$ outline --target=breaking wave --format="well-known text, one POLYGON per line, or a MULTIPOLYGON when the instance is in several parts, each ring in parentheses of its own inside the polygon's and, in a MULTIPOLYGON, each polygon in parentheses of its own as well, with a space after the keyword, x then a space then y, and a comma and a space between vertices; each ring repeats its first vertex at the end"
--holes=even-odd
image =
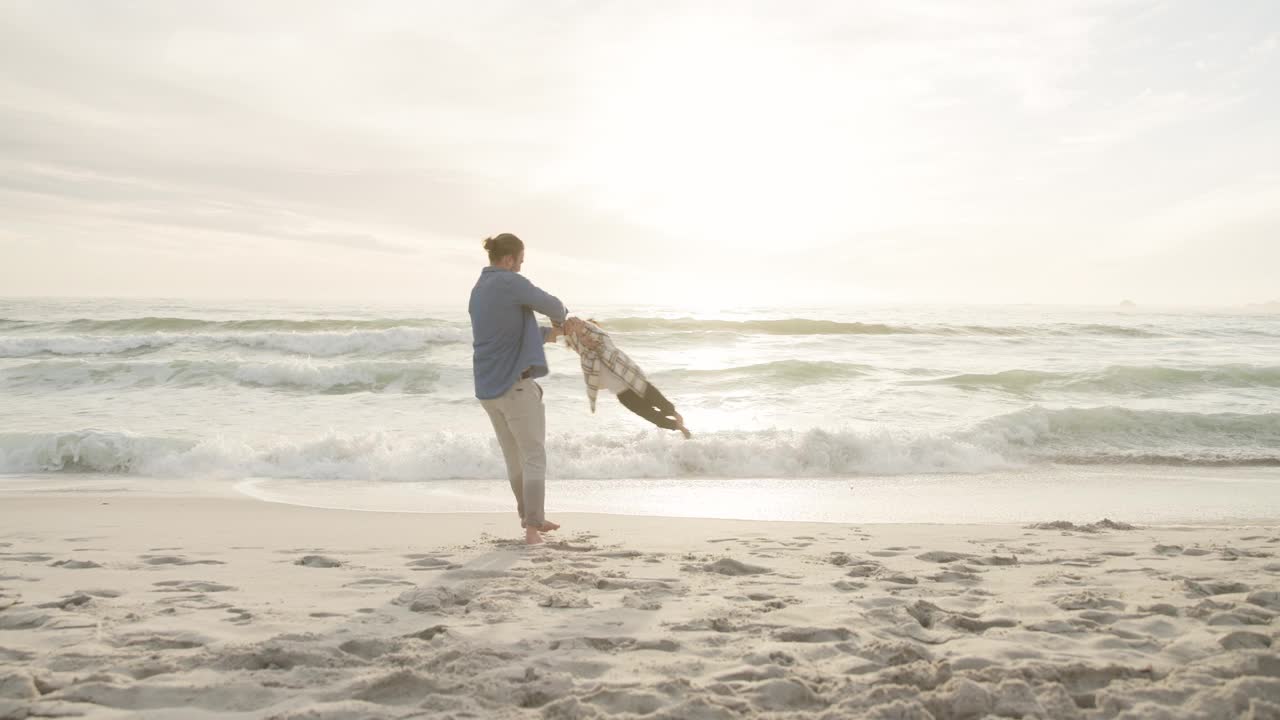
POLYGON ((45 360, 0 370, 0 386, 48 391, 87 387, 104 387, 114 389, 165 386, 187 387, 210 386, 232 383, 248 387, 273 388, 329 394, 364 392, 426 393, 431 392, 440 376, 438 367, 419 361, 365 361, 324 363, 305 358, 288 358, 269 362, 230 360, 194 360, 94 362, 82 360, 45 360))
POLYGON ((1280 388, 1280 366, 1260 366, 1244 364, 1229 364, 1193 369, 1156 366, 1112 366, 1097 371, 1075 372, 1054 372, 1017 369, 988 374, 964 374, 932 379, 910 381, 906 384, 931 385, 944 385, 968 389, 990 389, 1016 394, 1026 394, 1039 390, 1048 389, 1061 391, 1118 394, 1164 395, 1176 392, 1220 388, 1280 388))
POLYGON ((141 354, 176 346, 193 346, 202 348, 239 347, 326 357, 353 354, 376 354, 422 350, 434 344, 470 342, 470 331, 464 328, 448 327, 393 327, 377 330, 295 332, 291 331, 204 333, 193 334, 165 332, 119 335, 44 335, 0 337, 0 358, 18 358, 48 356, 79 356, 141 354))
POLYGON ((900 325, 877 323, 847 322, 818 319, 798 318, 742 321, 714 319, 637 317, 625 317, 600 321, 602 325, 608 331, 633 332, 729 332, 743 334, 789 335, 885 335, 908 334, 956 336, 994 336, 1007 337, 1056 335, 1109 336, 1139 338, 1164 337, 1160 332, 1130 326, 1098 324, 1057 324, 1041 326, 931 325, 900 325))
MULTIPOLYGON (((1031 463, 1142 463, 1215 466, 1280 465, 1280 414, 1206 414, 1131 410, 1107 407, 1051 410, 1037 407, 992 418, 972 428, 949 433, 912 435, 834 430, 730 432, 702 434, 689 441, 658 432, 616 434, 554 434, 548 437, 549 476, 562 478, 839 477, 925 473, 969 473, 1012 468, 1031 463)), ((492 436, 445 432, 426 437, 404 437, 381 433, 333 434, 305 439, 265 439, 249 442, 220 438, 188 439, 141 436, 122 431, 82 430, 67 433, 0 433, 0 473, 68 471, 181 477, 198 476, 410 481, 504 477, 500 456, 492 436)))

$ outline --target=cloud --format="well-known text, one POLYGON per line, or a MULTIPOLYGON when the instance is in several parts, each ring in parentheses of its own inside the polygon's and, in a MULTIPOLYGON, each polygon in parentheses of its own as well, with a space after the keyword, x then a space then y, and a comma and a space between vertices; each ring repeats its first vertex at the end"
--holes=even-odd
MULTIPOLYGON (((369 277, 402 277, 402 293, 419 292, 410 274, 397 275, 408 259, 459 270, 482 260, 478 240, 503 229, 524 235, 547 278, 581 296, 644 295, 674 267, 748 295, 751 283, 770 283, 775 295, 812 291, 804 276, 858 272, 857 252, 834 264, 825 250, 836 246, 901 254, 897 268, 928 257, 954 258, 957 242, 1000 252, 984 293, 1024 297, 1028 278, 1067 247, 1087 258, 1109 257, 1118 233, 1210 192, 1246 193, 1250 176, 1280 161, 1270 137, 1279 109, 1269 88, 1277 37, 1266 3, 1235 14, 1193 3, 1068 1, 1036 4, 883 0, 869 3, 758 3, 749 12, 719 3, 543 3, 283 2, 270 4, 13 2, 0 9, 0 214, 47 249, 24 245, 30 267, 51 267, 59 245, 91 243, 125 253, 188 247, 229 267, 310 253, 313 265, 279 264, 318 289, 356 262, 369 277), (727 266, 751 281, 715 277, 727 266)), ((922 284, 897 271, 877 280, 886 296, 919 296, 922 284)), ((939 273, 936 288, 963 297, 972 283, 939 273)), ((1152 233, 1152 247, 1168 249, 1176 241, 1152 233)), ((368 292, 389 291, 388 281, 368 282, 368 292)), ((1227 214, 1196 215, 1225 225, 1227 214)))

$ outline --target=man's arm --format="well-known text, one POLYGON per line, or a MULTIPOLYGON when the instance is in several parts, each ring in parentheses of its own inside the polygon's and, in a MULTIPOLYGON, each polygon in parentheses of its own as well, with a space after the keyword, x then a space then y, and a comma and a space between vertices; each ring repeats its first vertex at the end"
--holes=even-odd
POLYGON ((556 327, 565 321, 568 311, 559 299, 535 286, 528 280, 517 273, 512 273, 510 286, 517 302, 549 317, 556 327))

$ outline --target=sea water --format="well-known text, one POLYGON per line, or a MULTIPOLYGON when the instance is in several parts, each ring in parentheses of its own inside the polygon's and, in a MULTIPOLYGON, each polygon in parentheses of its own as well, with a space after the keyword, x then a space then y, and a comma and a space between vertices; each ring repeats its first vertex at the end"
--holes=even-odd
MULTIPOLYGON (((594 415, 589 409, 576 356, 561 344, 546 347, 551 374, 543 379, 548 431, 549 509, 756 518, 886 521, 1019 520, 1068 509, 1079 514, 1127 511, 1131 518, 1182 520, 1280 517, 1280 315, 1258 311, 1033 306, 736 308, 570 306, 599 321, 682 413, 694 439, 651 427, 603 392, 594 415)), ((267 499, 378 510, 511 511, 500 453, 473 390, 470 329, 464 301, 452 307, 209 301, 0 299, 0 472, 12 478, 88 476, 158 483, 220 482, 267 499)))

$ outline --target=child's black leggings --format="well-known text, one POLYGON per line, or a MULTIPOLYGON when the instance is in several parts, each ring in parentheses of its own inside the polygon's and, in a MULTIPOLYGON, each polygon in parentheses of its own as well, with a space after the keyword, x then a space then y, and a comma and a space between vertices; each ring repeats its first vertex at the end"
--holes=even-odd
POLYGON ((619 401, 630 410, 646 420, 663 429, 674 430, 678 428, 678 423, 674 417, 675 409, 671 402, 652 384, 648 384, 647 389, 643 397, 631 390, 627 390, 617 395, 619 401))

